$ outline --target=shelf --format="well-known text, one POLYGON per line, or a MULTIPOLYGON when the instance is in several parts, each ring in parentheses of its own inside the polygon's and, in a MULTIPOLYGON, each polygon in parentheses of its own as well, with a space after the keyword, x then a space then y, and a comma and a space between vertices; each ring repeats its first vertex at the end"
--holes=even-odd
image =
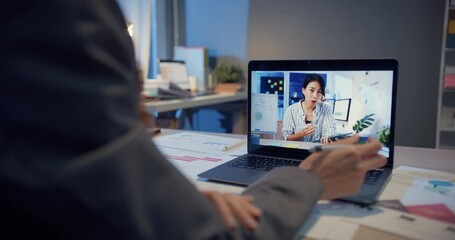
POLYGON ((447 132, 455 132, 455 128, 453 127, 442 127, 441 126, 440 131, 447 132))
POLYGON ((445 93, 455 93, 455 88, 444 88, 443 91, 445 93))
POLYGON ((453 64, 446 64, 444 68, 444 76, 447 75, 454 75, 455 73, 455 65, 453 64))
POLYGON ((443 36, 442 39, 441 60, 438 97, 438 116, 436 132, 436 148, 455 149, 455 127, 452 126, 454 121, 453 116, 455 112, 455 88, 453 88, 455 81, 455 34, 448 34, 448 32, 455 33, 453 23, 455 11, 455 0, 445 0, 446 4, 443 36), (454 6, 450 4, 454 2, 454 6))

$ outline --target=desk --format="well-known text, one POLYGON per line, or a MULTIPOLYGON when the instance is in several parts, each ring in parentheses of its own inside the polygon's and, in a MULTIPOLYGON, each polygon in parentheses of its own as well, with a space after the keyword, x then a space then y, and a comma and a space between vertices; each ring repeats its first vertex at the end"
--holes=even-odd
MULTIPOLYGON (((395 168, 402 166, 417 167, 426 169, 443 171, 455 174, 455 159, 453 158, 455 151, 449 150, 432 149, 409 147, 401 147, 399 146, 395 148, 395 168)), ((404 237, 365 226, 359 225, 355 233, 355 235, 352 239, 409 239, 404 237)), ((191 179, 199 189, 224 191, 237 193, 242 192, 244 188, 236 186, 217 183, 200 181, 196 179, 191 179)), ((244 135, 234 134, 222 134, 206 133, 222 136, 232 137, 241 139, 245 137, 244 135)), ((181 130, 172 130, 164 129, 162 133, 165 135, 182 132, 181 130)), ((386 188, 386 189, 380 199, 385 195, 391 196, 390 195, 391 188, 386 188)), ((321 223, 317 222, 312 228, 319 227, 321 223)), ((326 226, 323 224, 322 228, 326 226)))
POLYGON ((455 151, 442 149, 422 148, 410 147, 396 146, 395 149, 395 155, 394 168, 401 166, 408 166, 426 169, 433 170, 441 171, 455 174, 455 151))
POLYGON ((145 105, 149 111, 154 112, 163 112, 192 108, 208 106, 237 101, 242 101, 247 99, 247 94, 244 90, 240 92, 232 93, 222 93, 203 96, 199 96, 187 99, 183 99, 161 100, 157 101, 153 100, 146 100, 145 105))
MULTIPOLYGON (((401 166, 407 166, 440 171, 451 173, 455 174, 455 150, 438 149, 397 146, 396 145, 395 150, 394 168, 401 166)), ((236 134, 214 133, 205 132, 206 134, 210 134, 214 135, 231 137, 241 139, 243 139, 247 136, 240 134, 236 134)), ((182 132, 182 130, 168 129, 163 129, 161 135, 167 135, 182 132)))
MULTIPOLYGON (((221 93, 196 97, 187 99, 158 100, 146 100, 145 105, 150 113, 160 113, 172 111, 184 110, 182 117, 177 115, 174 120, 187 118, 191 129, 193 129, 193 114, 198 108, 205 107, 213 108, 218 111, 228 112, 230 114, 226 118, 230 120, 230 125, 225 127, 227 132, 240 133, 245 133, 246 125, 246 104, 244 104, 244 111, 240 111, 237 105, 229 104, 230 103, 247 100, 247 91, 242 91, 234 93, 221 93)), ((173 124, 173 127, 178 128, 182 128, 178 122, 173 124)))

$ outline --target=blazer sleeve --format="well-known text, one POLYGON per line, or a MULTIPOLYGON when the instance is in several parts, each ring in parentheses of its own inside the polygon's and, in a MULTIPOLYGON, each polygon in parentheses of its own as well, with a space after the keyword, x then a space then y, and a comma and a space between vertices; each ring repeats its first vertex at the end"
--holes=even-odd
POLYGON ((294 167, 281 167, 273 170, 258 181, 245 190, 243 194, 252 195, 255 203, 260 207, 263 212, 263 216, 261 217, 259 230, 255 234, 256 239, 292 239, 309 215, 319 198, 322 192, 322 185, 319 179, 314 173, 294 167))
POLYGON ((0 10, 7 21, 0 26, 1 32, 7 32, 0 47, 2 60, 0 88, 0 144, 0 192, 1 209, 15 209, 3 215, 7 220, 14 216, 18 221, 9 221, 5 229, 20 235, 24 229, 31 231, 38 222, 54 230, 61 239, 226 239, 246 237, 279 236, 281 231, 293 231, 302 222, 318 194, 319 188, 306 188, 304 182, 317 182, 312 175, 298 169, 275 171, 245 192, 255 197, 258 204, 265 212, 261 222, 261 230, 254 235, 242 229, 235 232, 229 231, 213 207, 186 178, 168 162, 154 145, 137 119, 137 94, 138 84, 132 43, 127 34, 123 18, 115 0, 96 1, 86 0, 73 1, 53 0, 39 2, 7 0, 0 10), (280 211, 289 214, 295 208, 295 216, 280 216, 280 211), (19 220, 22 215, 34 221, 19 220), (18 11, 5 11, 11 8, 18 11))

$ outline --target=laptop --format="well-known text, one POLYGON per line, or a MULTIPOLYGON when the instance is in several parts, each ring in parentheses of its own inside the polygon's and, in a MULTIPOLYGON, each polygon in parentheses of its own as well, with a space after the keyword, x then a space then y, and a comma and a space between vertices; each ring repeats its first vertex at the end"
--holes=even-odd
POLYGON ((274 167, 289 166, 298 166, 309 154, 310 149, 323 144, 319 141, 293 141, 285 140, 283 129, 289 128, 283 120, 287 107, 297 103, 302 99, 302 83, 309 74, 316 74, 322 77, 325 84, 325 94, 322 103, 327 105, 333 114, 334 129, 333 137, 334 141, 351 135, 357 132, 363 140, 372 137, 379 139, 383 145, 379 153, 388 158, 387 166, 369 172, 360 191, 357 195, 339 199, 367 205, 375 203, 390 177, 393 166, 395 114, 398 61, 391 59, 350 59, 346 60, 253 60, 248 63, 248 107, 247 154, 236 158, 202 173, 197 176, 206 180, 246 186, 258 180, 274 167))

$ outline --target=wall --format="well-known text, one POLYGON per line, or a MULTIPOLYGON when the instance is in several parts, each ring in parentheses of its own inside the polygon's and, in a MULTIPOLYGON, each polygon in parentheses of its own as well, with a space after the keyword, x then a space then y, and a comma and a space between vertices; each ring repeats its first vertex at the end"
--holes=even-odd
POLYGON ((138 61, 141 66, 144 73, 144 77, 147 78, 149 70, 150 50, 151 42, 150 33, 151 27, 150 28, 151 13, 150 15, 152 3, 151 0, 117 0, 118 3, 127 21, 130 21, 134 26, 133 30, 134 32, 132 38, 135 48, 135 53, 138 61))
POLYGON ((265 59, 269 58, 284 59, 345 58, 397 58, 400 63, 398 90, 396 130, 396 143, 405 146, 434 147, 437 109, 437 94, 444 7, 444 0, 404 0, 400 1, 390 0, 366 0, 362 1, 352 0, 279 0, 228 0, 222 1, 200 0, 185 0, 185 32, 186 46, 207 46, 210 50, 210 55, 230 60, 243 66, 245 71, 248 59, 265 59))
POLYGON ((438 83, 444 9, 444 0, 411 0, 404 1, 388 0, 341 0, 337 1, 329 0, 250 0, 248 51, 248 59, 313 59, 336 58, 395 58, 400 62, 399 71, 395 144, 407 146, 428 147, 435 147, 438 83))
MULTIPOLYGON (((186 46, 206 46, 209 50, 209 56, 212 58, 218 58, 218 61, 232 64, 246 72, 248 21, 249 0, 225 0, 221 1, 205 0, 185 0, 185 42, 186 46)), ((211 67, 214 68, 215 62, 211 62, 211 67)))
MULTIPOLYGON (((221 1, 207 0, 184 0, 184 20, 180 32, 184 34, 182 38, 183 45, 188 46, 203 46, 209 48, 210 66, 213 69, 218 62, 228 63, 242 70, 245 79, 247 67, 247 45, 249 0, 225 0, 221 1)), ((236 120, 232 109, 228 111, 222 111, 222 108, 233 108, 240 109, 240 105, 231 104, 214 109, 206 109, 200 110, 193 115, 193 129, 202 131, 221 132, 229 132, 233 130, 229 127, 231 122, 236 120)), ((186 122, 182 129, 188 129, 190 128, 186 122)), ((236 133, 245 133, 245 130, 236 133)))

